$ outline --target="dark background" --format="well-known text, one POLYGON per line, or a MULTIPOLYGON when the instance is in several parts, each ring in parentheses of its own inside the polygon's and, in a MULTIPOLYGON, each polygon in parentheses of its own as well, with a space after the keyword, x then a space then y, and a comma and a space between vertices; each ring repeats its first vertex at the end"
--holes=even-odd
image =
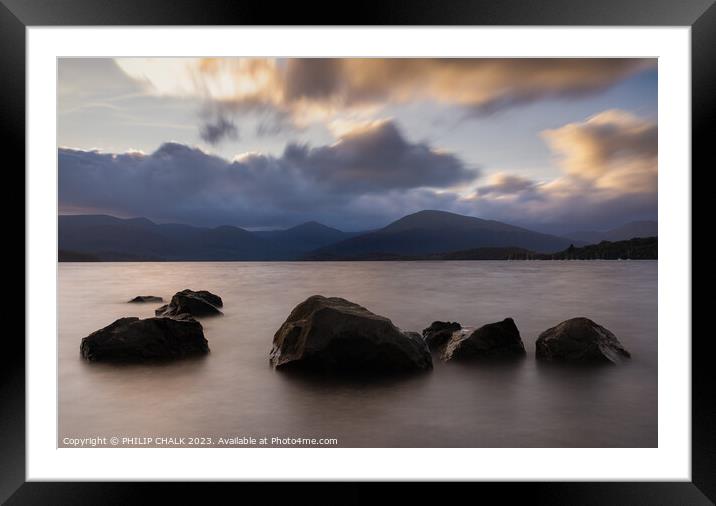
MULTIPOLYGON (((25 136, 25 26, 46 25, 377 25, 639 25, 692 27, 692 193, 708 191, 707 171, 716 165, 711 145, 716 96, 716 54, 716 8, 711 0, 442 0, 389 0, 355 3, 255 2, 215 0, 0 0, 0 141, 5 152, 3 182, 13 198, 4 198, 5 216, 12 217, 19 234, 19 211, 24 193, 25 136)), ((526 501, 539 504, 712 504, 716 495, 716 397, 713 367, 713 336, 694 325, 703 322, 715 299, 709 290, 713 276, 713 261, 702 260, 709 229, 702 228, 709 214, 693 210, 692 231, 705 231, 692 237, 692 274, 697 266, 700 274, 692 277, 692 442, 692 483, 520 483, 446 484, 430 487, 426 484, 393 485, 383 484, 290 484, 279 488, 274 484, 243 484, 239 490, 232 484, 129 484, 29 483, 22 485, 25 480, 25 353, 16 316, 4 315, 9 326, 3 334, 0 374, 0 500, 13 504, 138 504, 175 499, 179 502, 220 501, 212 492, 222 493, 226 502, 250 501, 251 495, 264 502, 351 504, 372 502, 399 491, 402 503, 419 498, 425 501, 457 501, 461 493, 473 500, 526 501)), ((15 303, 24 297, 24 292, 5 290, 4 298, 15 303)), ((19 240, 6 242, 6 252, 20 257, 19 240)), ((665 339, 683 340, 688 336, 661 336, 665 339)), ((27 252, 22 246, 23 264, 27 252)), ((4 237, 12 237, 6 227, 4 237)))

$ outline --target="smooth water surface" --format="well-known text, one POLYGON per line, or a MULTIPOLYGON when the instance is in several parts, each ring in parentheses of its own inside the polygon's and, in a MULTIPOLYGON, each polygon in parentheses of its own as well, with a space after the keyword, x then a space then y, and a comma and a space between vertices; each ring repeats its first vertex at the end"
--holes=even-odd
POLYGON ((270 437, 337 438, 339 446, 356 447, 655 447, 657 443, 657 261, 458 261, 454 262, 371 262, 61 263, 59 267, 59 447, 65 437, 212 437, 270 437), (268 358, 273 335, 294 306, 312 294, 344 297, 388 317, 402 329, 419 331, 435 320, 455 320, 466 326, 477 326, 510 316, 515 319, 527 349, 527 358, 516 363, 498 365, 443 363, 435 355, 433 372, 401 379, 369 381, 287 376, 270 368, 268 358), (81 338, 123 316, 151 317, 158 304, 127 304, 134 295, 159 295, 166 299, 183 288, 210 290, 224 298, 224 316, 201 319, 211 351, 206 357, 153 365, 115 365, 85 362, 79 355, 81 338), (628 364, 585 369, 543 365, 534 360, 534 343, 539 333, 565 319, 585 315, 613 331, 634 357, 628 364))

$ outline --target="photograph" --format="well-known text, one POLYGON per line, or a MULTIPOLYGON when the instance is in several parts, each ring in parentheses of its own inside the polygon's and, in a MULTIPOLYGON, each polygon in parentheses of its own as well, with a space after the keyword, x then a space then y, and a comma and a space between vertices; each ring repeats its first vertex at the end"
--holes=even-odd
POLYGON ((57 57, 57 448, 657 448, 659 444, 658 365, 658 126, 659 58, 187 57, 71 57, 57 57))
POLYGON ((206 497, 263 495, 271 502, 364 504, 395 490, 405 501, 436 502, 460 492, 505 502, 572 506, 612 504, 713 505, 716 498, 716 419, 711 340, 697 325, 711 299, 699 294, 711 278, 695 260, 705 214, 693 206, 714 157, 716 0, 543 0, 382 2, 332 13, 318 6, 214 1, 0 0, 1 97, 7 167, 6 188, 24 194, 24 243, 24 339, 8 338, 0 390, 0 504, 126 504, 202 502, 206 497))

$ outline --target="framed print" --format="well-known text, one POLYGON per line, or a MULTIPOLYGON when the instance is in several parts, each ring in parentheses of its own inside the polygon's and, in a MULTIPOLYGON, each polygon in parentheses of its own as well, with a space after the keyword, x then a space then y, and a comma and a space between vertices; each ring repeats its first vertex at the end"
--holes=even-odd
POLYGON ((714 102, 713 56, 716 9, 709 0, 677 3, 493 2, 380 6, 317 25, 312 11, 195 2, 138 4, 71 1, 49 6, 40 2, 2 3, 3 106, 7 148, 25 168, 25 343, 11 342, 3 385, 3 499, 12 504, 112 500, 125 505, 134 493, 193 494, 187 487, 134 482, 341 481, 331 491, 356 504, 379 492, 369 481, 451 482, 552 504, 632 503, 707 504, 714 500, 714 411, 708 340, 692 325, 703 300, 690 294, 707 276, 693 276, 693 168, 712 160, 707 131, 714 102))

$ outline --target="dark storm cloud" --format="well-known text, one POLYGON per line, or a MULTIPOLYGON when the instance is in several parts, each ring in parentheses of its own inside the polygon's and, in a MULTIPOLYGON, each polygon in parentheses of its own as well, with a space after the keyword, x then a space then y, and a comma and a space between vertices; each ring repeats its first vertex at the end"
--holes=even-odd
POLYGON ((476 172, 465 167, 460 159, 450 154, 437 152, 425 143, 411 143, 405 140, 393 122, 383 122, 344 135, 336 144, 315 148, 297 145, 288 145, 282 158, 293 166, 299 167, 318 182, 329 183, 333 190, 341 192, 368 192, 431 186, 441 187, 471 180, 477 176, 476 172))
POLYGON ((238 130, 233 120, 231 120, 224 116, 220 116, 215 121, 205 123, 200 126, 200 137, 202 139, 210 144, 215 145, 226 139, 230 139, 234 140, 238 139, 238 130))
POLYGON ((291 143, 280 158, 252 153, 230 162, 178 143, 167 143, 151 154, 111 154, 63 149, 59 151, 60 208, 88 208, 111 213, 201 224, 234 224, 242 226, 292 225, 304 219, 317 219, 336 224, 352 223, 366 225, 359 216, 381 214, 380 209, 364 207, 365 198, 391 194, 397 195, 424 187, 444 187, 476 178, 478 171, 469 169, 454 155, 434 151, 424 143, 412 143, 404 139, 394 124, 386 122, 349 133, 333 145, 314 148, 291 143))
POLYGON ((476 187, 471 196, 462 196, 449 188, 472 183, 480 175, 454 155, 438 151, 426 144, 407 141, 393 122, 376 123, 353 130, 331 145, 316 147, 289 143, 280 157, 249 153, 230 162, 182 144, 166 143, 149 155, 136 153, 116 154, 59 149, 60 208, 93 210, 124 216, 144 216, 159 220, 209 225, 230 224, 248 227, 276 226, 285 227, 313 219, 353 231, 378 227, 409 213, 425 209, 441 209, 555 232, 579 229, 605 229, 636 219, 657 219, 656 166, 652 142, 652 122, 614 110, 546 133, 550 144, 563 162, 563 175, 550 181, 535 181, 516 174, 494 173, 486 183, 476 187))

